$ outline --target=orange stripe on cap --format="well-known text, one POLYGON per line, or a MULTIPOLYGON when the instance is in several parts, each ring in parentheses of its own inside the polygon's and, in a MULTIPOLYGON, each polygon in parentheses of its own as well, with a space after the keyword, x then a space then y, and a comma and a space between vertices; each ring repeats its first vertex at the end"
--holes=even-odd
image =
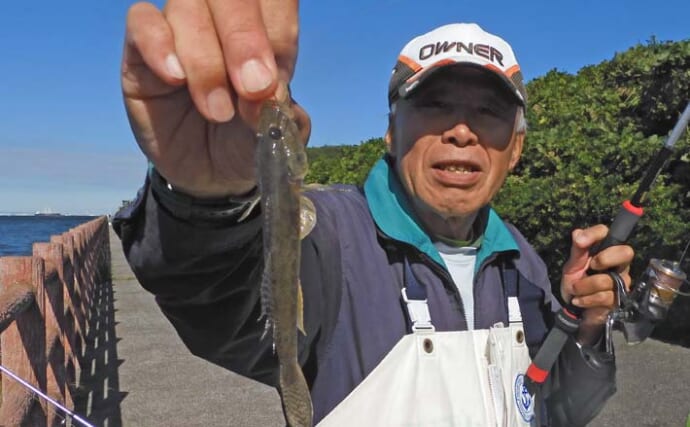
POLYGON ((484 67, 493 71, 500 74, 504 74, 503 70, 496 66, 492 64, 485 64, 484 67))
POLYGON ((424 69, 421 73, 417 73, 410 77, 406 82, 408 84, 417 80, 432 70, 443 66, 458 63, 453 59, 447 58, 438 61, 424 68, 424 69))
POLYGON ((484 67, 498 73, 503 74, 510 78, 514 74, 519 71, 520 71, 520 67, 517 64, 511 67, 504 71, 500 68, 496 66, 493 64, 485 64, 484 67))
POLYGON ((433 68, 443 66, 445 65, 457 63, 457 61, 453 59, 448 58, 446 59, 440 60, 431 65, 432 66, 428 68, 433 68))
POLYGON ((422 66, 409 57, 402 55, 400 55, 397 60, 403 63, 412 69, 415 73, 419 71, 422 67, 422 66))
POLYGON ((512 77, 515 73, 520 71, 520 68, 518 64, 512 66, 505 71, 505 73, 508 77, 512 77))

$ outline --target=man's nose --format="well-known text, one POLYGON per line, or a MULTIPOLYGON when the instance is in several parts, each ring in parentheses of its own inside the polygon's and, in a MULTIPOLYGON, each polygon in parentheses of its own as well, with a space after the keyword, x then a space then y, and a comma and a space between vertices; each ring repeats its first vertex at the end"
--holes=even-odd
POLYGON ((452 127, 443 133, 442 138, 443 142, 452 144, 461 147, 478 143, 478 136, 474 133, 465 120, 460 120, 452 127))

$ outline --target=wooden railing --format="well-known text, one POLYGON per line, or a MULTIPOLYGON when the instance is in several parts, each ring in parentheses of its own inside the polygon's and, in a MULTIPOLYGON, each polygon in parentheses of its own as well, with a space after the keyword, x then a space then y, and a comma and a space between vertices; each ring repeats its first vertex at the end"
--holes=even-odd
MULTIPOLYGON (((78 386, 81 359, 93 317, 92 302, 97 288, 110 280, 110 259, 108 223, 106 217, 100 217, 60 235, 52 236, 49 243, 34 243, 32 257, 0 257, 0 361, 1 365, 67 408, 74 408, 73 396, 78 386)), ((28 389, 7 375, 2 375, 0 394, 0 426, 49 426, 60 425, 64 415, 43 399, 39 399, 28 389)))

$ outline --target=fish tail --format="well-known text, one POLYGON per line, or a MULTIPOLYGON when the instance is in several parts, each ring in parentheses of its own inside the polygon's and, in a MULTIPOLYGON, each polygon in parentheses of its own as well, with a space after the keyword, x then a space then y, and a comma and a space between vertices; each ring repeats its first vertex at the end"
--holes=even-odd
POLYGON ((280 387, 282 400, 286 418, 290 427, 312 427, 313 417, 313 409, 309 390, 301 369, 296 360, 291 363, 281 366, 280 373, 280 387))

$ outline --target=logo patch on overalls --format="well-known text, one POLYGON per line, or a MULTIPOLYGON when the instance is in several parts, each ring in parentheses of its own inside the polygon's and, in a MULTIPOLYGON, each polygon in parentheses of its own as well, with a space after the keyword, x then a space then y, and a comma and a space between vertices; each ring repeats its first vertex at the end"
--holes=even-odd
POLYGON ((524 375, 519 373, 516 377, 514 387, 514 399, 518 410, 523 420, 528 423, 531 422, 534 416, 534 397, 530 395, 524 383, 524 375))

